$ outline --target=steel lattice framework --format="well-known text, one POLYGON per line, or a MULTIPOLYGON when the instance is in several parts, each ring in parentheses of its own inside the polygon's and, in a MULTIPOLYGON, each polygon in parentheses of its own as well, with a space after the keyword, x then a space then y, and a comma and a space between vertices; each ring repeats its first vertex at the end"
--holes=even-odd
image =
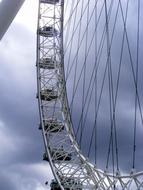
POLYGON ((104 172, 96 168, 96 167, 89 163, 88 159, 83 156, 77 143, 72 128, 72 123, 68 106, 65 81, 64 68, 63 32, 64 12, 64 0, 40 0, 39 7, 37 38, 37 80, 38 90, 37 97, 39 102, 40 124, 40 128, 42 131, 45 147, 45 152, 43 159, 49 162, 55 178, 58 183, 55 185, 59 185, 61 189, 70 189, 74 190, 89 189, 104 189, 115 189, 115 185, 120 189, 143 189, 142 177, 143 173, 137 173, 133 172, 127 176, 121 176, 119 172, 114 176, 110 175, 107 171, 104 172))

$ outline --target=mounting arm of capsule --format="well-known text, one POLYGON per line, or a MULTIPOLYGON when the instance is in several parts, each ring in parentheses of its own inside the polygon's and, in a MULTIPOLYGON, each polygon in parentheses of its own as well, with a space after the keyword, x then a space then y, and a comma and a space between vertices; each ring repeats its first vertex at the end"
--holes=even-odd
POLYGON ((6 32, 8 28, 12 22, 18 12, 25 0, 2 0, 0 3, 0 40, 1 40, 3 36, 6 32))

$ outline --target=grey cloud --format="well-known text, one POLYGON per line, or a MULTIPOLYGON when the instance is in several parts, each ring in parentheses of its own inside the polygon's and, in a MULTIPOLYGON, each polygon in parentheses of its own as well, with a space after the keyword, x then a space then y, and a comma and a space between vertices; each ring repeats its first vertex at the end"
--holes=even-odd
POLYGON ((16 190, 18 189, 16 188, 14 183, 13 183, 11 179, 10 180, 7 176, 1 175, 0 176, 0 180, 1 188, 4 190, 9 190, 7 189, 16 190))
POLYGON ((35 41, 36 35, 26 29, 26 28, 19 24, 14 23, 9 30, 9 32, 4 38, 0 45, 1 52, 0 53, 1 60, 0 81, 1 90, 0 107, 0 118, 1 124, 0 129, 1 141, 0 150, 1 148, 0 157, 0 166, 1 170, 0 175, 0 183, 3 190, 11 189, 12 190, 22 190, 27 189, 44 190, 45 186, 44 184, 48 177, 51 179, 51 173, 48 164, 49 163, 45 164, 45 168, 44 173, 40 172, 41 168, 43 168, 42 157, 44 150, 43 142, 42 137, 38 128, 39 122, 38 107, 36 97, 36 83, 35 52, 36 48, 35 45, 35 41), (34 169, 39 167, 39 171, 34 169))

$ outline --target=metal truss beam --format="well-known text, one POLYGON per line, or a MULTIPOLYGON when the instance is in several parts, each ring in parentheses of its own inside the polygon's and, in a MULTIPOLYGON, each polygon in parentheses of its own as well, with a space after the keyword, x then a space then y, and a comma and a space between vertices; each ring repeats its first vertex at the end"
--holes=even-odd
POLYGON ((21 7, 25 0, 2 0, 2 2, 0 4, 0 40, 1 40, 4 34, 5 34, 13 20, 21 7))

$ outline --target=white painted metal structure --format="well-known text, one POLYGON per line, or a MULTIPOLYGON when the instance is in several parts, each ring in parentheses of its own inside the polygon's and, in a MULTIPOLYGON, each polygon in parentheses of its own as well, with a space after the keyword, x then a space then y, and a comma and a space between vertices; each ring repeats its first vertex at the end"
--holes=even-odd
POLYGON ((3 0, 0 4, 0 41, 7 30, 13 20, 21 7, 25 0, 3 0))
POLYGON ((142 177, 143 173, 139 173, 131 172, 131 174, 122 176, 118 171, 115 176, 108 173, 108 171, 101 171, 91 164, 89 163, 88 159, 83 156, 77 143, 72 129, 72 123, 69 111, 66 90, 64 72, 64 63, 63 40, 64 4, 64 0, 41 0, 39 4, 38 26, 37 33, 37 75, 38 93, 37 95, 39 103, 40 119, 40 127, 42 131, 45 147, 44 161, 45 160, 49 162, 56 180, 60 186, 61 189, 70 189, 74 190, 89 189, 107 190, 108 189, 125 189, 143 189, 142 177))

